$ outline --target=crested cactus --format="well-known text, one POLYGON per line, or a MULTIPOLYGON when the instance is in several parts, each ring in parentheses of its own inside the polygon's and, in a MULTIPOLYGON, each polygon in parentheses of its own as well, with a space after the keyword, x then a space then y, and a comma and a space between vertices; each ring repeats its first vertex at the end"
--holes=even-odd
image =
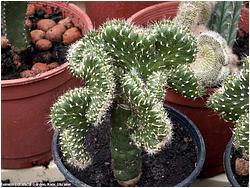
POLYGON ((29 36, 29 31, 27 27, 24 23, 26 15, 27 3, 28 2, 20 1, 14 1, 16 2, 9 1, 5 1, 3 4, 2 15, 3 13, 3 19, 2 17, 4 33, 7 37, 9 41, 15 49, 18 52, 26 49, 29 42, 30 37, 29 36))
POLYGON ((187 2, 189 1, 184 1, 180 3, 178 10, 177 15, 174 20, 178 26, 185 27, 191 31, 195 31, 197 27, 201 26, 199 25, 204 25, 206 26, 210 18, 213 11, 214 6, 214 2, 202 1, 193 1, 187 2))
POLYGON ((232 47, 234 43, 236 38, 237 30, 240 18, 241 10, 243 4, 242 1, 219 1, 215 6, 213 13, 209 22, 208 27, 212 30, 217 32, 224 38, 225 38, 229 46, 232 47))
POLYGON ((145 29, 137 27, 122 20, 111 20, 103 25, 99 30, 90 32, 70 48, 68 56, 69 68, 72 74, 85 80, 86 86, 82 88, 75 89, 66 93, 58 99, 51 109, 51 117, 53 126, 59 130, 62 153, 66 160, 73 165, 82 164, 86 162, 91 162, 91 157, 84 145, 84 138, 90 126, 101 126, 102 121, 108 113, 111 113, 111 148, 112 166, 115 177, 120 184, 126 186, 135 184, 139 180, 141 173, 141 147, 151 154, 157 153, 171 140, 172 130, 172 125, 164 108, 162 102, 165 92, 165 88, 167 84, 168 70, 181 64, 190 64, 193 60, 196 50, 196 41, 192 35, 185 29, 177 27, 174 23, 167 21, 156 23, 145 29))

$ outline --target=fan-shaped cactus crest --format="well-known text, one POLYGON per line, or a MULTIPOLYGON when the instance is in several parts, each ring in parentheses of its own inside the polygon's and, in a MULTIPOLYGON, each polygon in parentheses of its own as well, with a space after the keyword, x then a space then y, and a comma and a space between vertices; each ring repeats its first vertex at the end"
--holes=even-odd
POLYGON ((69 68, 73 75, 82 78, 85 82, 87 86, 69 91, 59 98, 52 108, 51 113, 52 125, 60 131, 60 143, 63 155, 70 164, 77 165, 82 164, 92 160, 84 145, 84 138, 90 126, 100 126, 107 113, 111 113, 111 150, 113 161, 113 169, 116 179, 123 185, 129 185, 140 177, 141 169, 140 148, 143 148, 150 153, 153 154, 160 151, 171 138, 172 130, 172 126, 167 114, 162 104, 162 100, 164 96, 167 79, 168 70, 182 64, 192 63, 196 48, 196 41, 186 29, 177 26, 173 22, 167 21, 156 23, 145 29, 133 25, 122 20, 113 20, 106 23, 97 31, 92 31, 87 34, 80 40, 70 47, 68 56, 69 68))

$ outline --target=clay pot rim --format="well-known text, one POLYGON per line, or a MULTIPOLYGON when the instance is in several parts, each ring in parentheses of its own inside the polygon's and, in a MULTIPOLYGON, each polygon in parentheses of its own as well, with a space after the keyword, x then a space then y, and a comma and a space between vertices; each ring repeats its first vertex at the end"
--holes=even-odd
MULTIPOLYGON (((53 69, 37 75, 33 77, 26 78, 22 78, 7 80, 1 80, 1 87, 8 87, 22 85, 28 84, 40 81, 45 79, 49 79, 49 78, 59 74, 66 70, 68 65, 68 62, 65 62, 65 63, 53 69)), ((32 4, 44 4, 50 6, 58 6, 58 7, 63 9, 66 6, 70 8, 75 11, 79 12, 79 13, 82 19, 83 17, 85 22, 86 28, 81 28, 83 32, 87 30, 92 30, 93 28, 92 22, 91 21, 87 14, 78 7, 72 3, 58 2, 51 2, 47 1, 49 2, 29 2, 32 4)))
POLYGON ((171 7, 181 2, 179 1, 172 1, 168 2, 164 2, 153 5, 145 8, 137 12, 128 18, 127 21, 131 23, 134 23, 134 20, 142 15, 146 13, 149 13, 155 10, 162 9, 163 6, 163 8, 167 7, 171 7))

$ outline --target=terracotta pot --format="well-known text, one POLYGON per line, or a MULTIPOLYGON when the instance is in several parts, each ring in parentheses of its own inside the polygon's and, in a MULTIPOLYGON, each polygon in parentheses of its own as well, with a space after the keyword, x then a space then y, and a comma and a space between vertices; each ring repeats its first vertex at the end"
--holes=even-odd
POLYGON ((247 8, 242 8, 241 12, 240 27, 247 33, 249 33, 249 9, 247 8))
POLYGON ((87 1, 85 2, 86 12, 90 18, 93 23, 94 27, 97 28, 108 19, 117 18, 122 18, 126 19, 133 14, 142 9, 146 7, 150 6, 154 4, 159 3, 159 1, 132 1, 128 2, 124 1, 87 1))
MULTIPOLYGON (((2 168, 24 168, 45 163, 51 159, 51 143, 53 132, 49 120, 50 107, 55 102, 56 98, 67 90, 81 85, 81 81, 71 76, 67 70, 68 63, 66 63, 54 69, 41 74, 35 77, 29 78, 24 78, 1 81, 2 97, 1 113, 2 117, 1 146, 1 156, 2 168)), ((73 4, 67 4, 59 2, 32 2, 36 7, 42 8, 48 13, 52 11, 52 8, 60 8, 65 16, 72 17, 72 20, 75 25, 82 29, 83 34, 92 28, 91 22, 88 16, 73 4)))
MULTIPOLYGON (((206 107, 206 103, 208 96, 200 98, 194 100, 185 98, 181 95, 172 90, 167 90, 167 94, 165 98, 165 103, 173 107, 188 116, 197 126, 200 130, 204 139, 206 147, 206 160, 202 172, 202 176, 207 177, 213 176, 224 171, 223 166, 223 154, 225 150, 226 146, 232 135, 231 128, 232 130, 233 124, 230 122, 226 122, 214 112, 206 107)), ((136 13, 127 20, 137 25, 141 25, 145 26, 151 22, 165 18, 171 19, 175 17, 178 9, 179 2, 165 2, 148 7, 136 13)), ((241 12, 241 16, 240 27, 248 33, 248 9, 243 8, 241 12)), ((208 94, 214 91, 214 89, 209 89, 208 94)))

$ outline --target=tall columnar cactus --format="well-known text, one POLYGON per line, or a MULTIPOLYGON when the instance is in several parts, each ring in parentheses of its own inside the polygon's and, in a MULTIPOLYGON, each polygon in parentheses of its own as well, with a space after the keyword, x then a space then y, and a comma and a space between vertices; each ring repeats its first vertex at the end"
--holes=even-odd
POLYGON ((184 1, 180 3, 178 10, 177 15, 174 20, 177 24, 178 25, 182 27, 184 26, 185 27, 191 31, 193 31, 198 27, 201 25, 205 25, 206 26, 210 18, 213 11, 214 5, 216 3, 209 1, 211 2, 205 1, 193 1, 187 2, 189 1, 184 1))
POLYGON ((143 148, 151 154, 159 152, 171 138, 172 132, 172 125, 162 104, 162 100, 164 96, 168 70, 181 64, 192 63, 196 48, 196 41, 187 30, 177 26, 173 23, 168 21, 164 21, 157 23, 146 29, 140 28, 121 20, 113 20, 106 23, 97 31, 92 31, 87 34, 79 41, 70 48, 68 57, 69 69, 72 74, 85 80, 86 86, 82 88, 75 89, 68 92, 61 96, 51 109, 51 117, 53 126, 59 130, 62 153, 69 163, 84 167, 84 163, 91 162, 91 157, 84 145, 84 139, 90 126, 101 126, 102 121, 111 111, 111 146, 112 164, 114 175, 120 184, 125 185, 132 185, 138 181, 141 173, 141 148, 143 148))
POLYGON ((28 2, 22 1, 7 1, 3 2, 3 7, 2 11, 3 19, 2 17, 3 24, 4 34, 7 35, 8 40, 15 49, 16 52, 21 51, 26 49, 29 42, 29 32, 27 27, 24 23, 26 15, 27 3, 28 2))
POLYGON ((219 1, 216 5, 208 25, 210 29, 217 32, 225 38, 229 46, 232 47, 234 43, 236 38, 237 30, 240 18, 241 10, 243 4, 242 1, 219 1))

